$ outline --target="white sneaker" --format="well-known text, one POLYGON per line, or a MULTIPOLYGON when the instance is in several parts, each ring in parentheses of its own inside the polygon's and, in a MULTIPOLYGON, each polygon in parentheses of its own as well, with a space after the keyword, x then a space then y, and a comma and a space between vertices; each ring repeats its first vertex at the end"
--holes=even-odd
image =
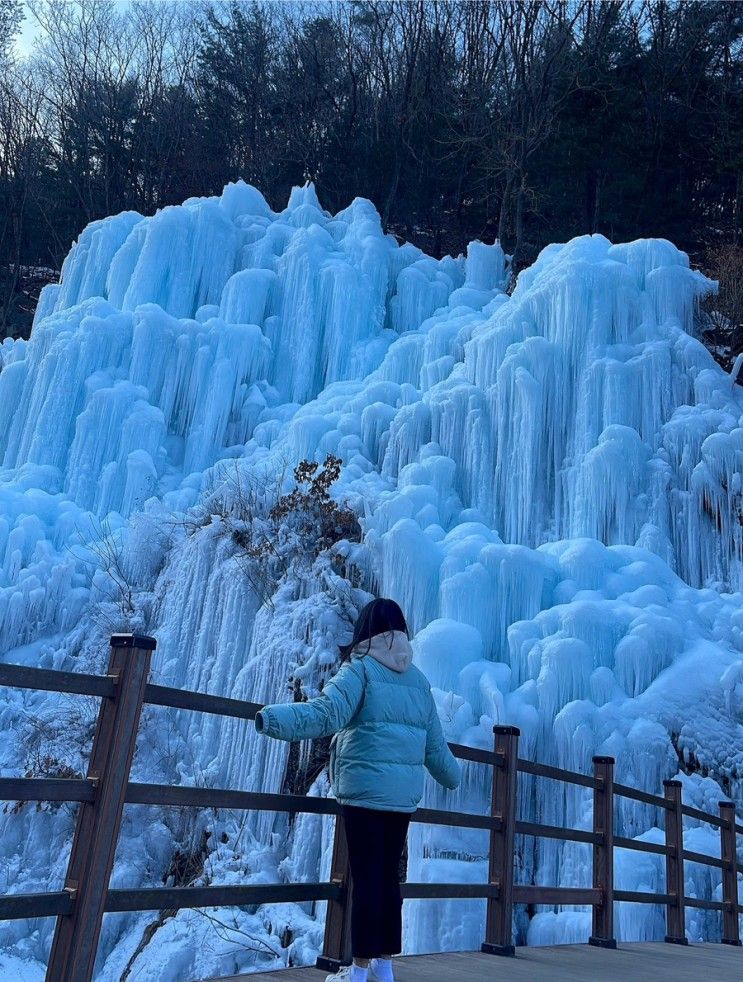
POLYGON ((351 966, 343 966, 337 973, 326 976, 325 982, 350 982, 351 978, 351 966))
POLYGON ((327 976, 325 982, 354 982, 355 979, 360 978, 367 979, 368 977, 366 970, 357 968, 354 973, 354 966, 343 966, 337 973, 327 976))
POLYGON ((394 975, 392 969, 392 964, 391 960, 383 959, 371 959, 369 967, 369 977, 370 982, 394 982, 394 975))

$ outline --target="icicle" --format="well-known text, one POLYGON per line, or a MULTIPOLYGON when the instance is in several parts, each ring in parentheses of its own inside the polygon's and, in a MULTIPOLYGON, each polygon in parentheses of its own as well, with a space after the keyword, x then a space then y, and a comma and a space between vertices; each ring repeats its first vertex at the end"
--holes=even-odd
MULTIPOLYGON (((297 461, 339 455, 343 473, 333 493, 359 511, 364 541, 339 548, 367 586, 402 603, 449 739, 490 748, 495 722, 521 727, 520 754, 586 773, 596 752, 615 756, 618 780, 653 791, 679 768, 706 767, 740 798, 743 763, 736 743, 741 683, 743 555, 743 394, 693 335, 696 303, 714 288, 671 243, 654 239, 616 245, 597 234, 546 247, 507 295, 511 263, 498 244, 471 243, 465 258, 435 260, 385 234, 373 204, 360 198, 334 216, 322 209, 313 185, 293 190, 286 209, 275 214, 258 191, 238 180, 216 198, 195 198, 147 218, 129 212, 88 226, 68 255, 60 282, 43 290, 30 340, 0 345, 0 590, 0 652, 11 660, 101 671, 108 619, 119 617, 110 552, 137 602, 129 625, 158 635, 154 677, 165 684, 259 701, 291 698, 290 676, 315 693, 334 666, 350 612, 368 596, 346 582, 330 591, 331 574, 283 581, 269 606, 261 604, 244 570, 229 515, 246 510, 226 477, 286 480, 297 461)), ((136 766, 143 779, 281 792, 289 760, 287 745, 261 739, 245 721, 155 710, 144 720, 136 766)), ((243 820, 214 816, 213 869, 242 882, 326 877, 333 823, 253 812, 243 820)), ((60 880, 69 825, 65 812, 0 815, 1 858, 14 888, 37 890, 60 880)), ((478 882, 486 878, 487 835, 415 826, 410 837, 409 878, 478 882)), ((477 948, 483 932, 483 902, 426 902, 406 907, 406 948, 477 948)), ((114 876, 160 884, 177 842, 204 829, 162 810, 151 811, 145 837, 127 812, 121 846, 129 858, 114 876)), ((519 786, 519 811, 526 820, 591 828, 590 793, 524 777, 519 786)), ((522 850, 518 875, 525 881, 585 885, 587 846, 548 840, 522 850)), ((0 724, 14 736, 0 756, 9 773, 25 765, 22 725, 30 713, 53 719, 62 705, 51 693, 25 699, 0 692, 0 724)), ((538 943, 586 939, 589 912, 561 909, 516 919, 517 939, 538 943)), ((428 786, 426 804, 482 813, 490 807, 486 769, 468 763, 461 788, 452 796, 428 786)), ((662 887, 662 862, 619 855, 617 885, 645 891, 662 887)), ((320 923, 309 909, 286 904, 296 956, 309 961, 320 942, 320 923)), ((621 834, 658 839, 657 809, 629 800, 616 806, 621 834)), ((662 913, 620 904, 619 938, 661 937, 662 913)), ((101 942, 111 979, 126 967, 123 921, 110 923, 101 942)), ((715 807, 711 778, 684 774, 685 792, 700 807, 715 807)), ((277 928, 242 910, 241 927, 278 946, 277 928)), ((716 896, 717 884, 690 869, 689 895, 716 896)), ((183 911, 160 930, 204 938, 183 911)), ((688 848, 713 852, 708 829, 688 828, 688 848)), ((159 978, 155 950, 146 946, 140 972, 159 978)), ((32 956, 42 959, 51 925, 34 934, 32 956)), ((288 952, 279 950, 244 967, 283 965, 288 952)), ((693 938, 711 930, 706 913, 688 919, 693 938)), ((15 946, 14 927, 0 925, 0 948, 15 946)), ((217 974, 207 962, 188 976, 217 974)), ((310 793, 329 793, 322 775, 310 793)))

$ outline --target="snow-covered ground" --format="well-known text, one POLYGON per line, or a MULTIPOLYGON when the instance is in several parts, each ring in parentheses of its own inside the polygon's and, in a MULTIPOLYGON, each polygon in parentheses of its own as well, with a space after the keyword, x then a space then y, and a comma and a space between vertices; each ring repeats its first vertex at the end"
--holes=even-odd
MULTIPOLYGON (((374 206, 360 198, 334 217, 321 209, 312 186, 294 190, 284 212, 273 213, 257 190, 237 182, 215 198, 194 199, 146 218, 131 212, 90 224, 64 263, 60 284, 43 288, 31 339, 0 345, 0 655, 7 661, 98 672, 105 664, 107 635, 122 626, 156 635, 154 677, 162 683, 258 701, 290 698, 289 678, 317 692, 368 589, 397 598, 409 616, 418 664, 431 677, 449 738, 489 747, 496 721, 521 726, 523 755, 583 771, 597 752, 617 757, 617 780, 659 792, 662 779, 680 775, 688 803, 711 810, 729 793, 743 804, 743 395, 694 336, 696 301, 714 288, 671 243, 660 239, 613 245, 597 234, 546 248, 508 294, 508 259, 497 244, 471 243, 466 257, 436 261, 384 234, 374 206), (233 531, 244 487, 264 487, 304 458, 322 460, 331 452, 344 462, 334 494, 357 509, 364 536, 271 584, 272 599, 256 595, 233 531)), ((127 807, 113 886, 313 880, 327 877, 332 828, 322 817, 127 807)), ((110 915, 105 918, 96 978, 177 981, 313 960, 321 942, 323 904, 286 905, 247 910, 110 915)), ((273 791, 283 787, 289 746, 257 738, 250 724, 149 707, 144 715, 134 779, 273 791)), ((0 690, 1 773, 83 773, 96 709, 94 700, 0 690)), ((60 888, 74 819, 68 806, 12 807, 0 814, 0 881, 5 892, 60 888)), ((410 837, 410 879, 483 880, 487 840, 480 832, 415 827, 410 837)), ((475 900, 406 903, 406 950, 477 948, 483 935, 484 904, 475 900)), ((587 845, 525 840, 518 873, 524 881, 587 886, 591 872, 587 845)), ((38 979, 50 944, 52 924, 41 920, 0 924, 1 977, 38 979)), ((544 823, 591 827, 590 795, 529 779, 521 781, 521 815, 544 823)), ((543 910, 531 919, 519 908, 517 938, 537 944, 585 939, 591 924, 586 909, 543 910)), ((624 889, 661 889, 664 857, 618 852, 617 884, 624 889)), ((428 790, 428 802, 478 812, 489 808, 485 769, 473 763, 457 793, 428 790)), ((662 910, 620 904, 618 936, 636 940, 663 937, 662 910)), ((616 815, 622 835, 658 838, 660 818, 650 807, 624 800, 616 815)), ((717 872, 686 864, 690 895, 719 897, 717 872)), ((686 927, 691 938, 719 936, 718 914, 690 910, 686 927)), ((686 847, 716 854, 718 832, 689 821, 686 847)), ((322 774, 309 793, 329 793, 322 774)))

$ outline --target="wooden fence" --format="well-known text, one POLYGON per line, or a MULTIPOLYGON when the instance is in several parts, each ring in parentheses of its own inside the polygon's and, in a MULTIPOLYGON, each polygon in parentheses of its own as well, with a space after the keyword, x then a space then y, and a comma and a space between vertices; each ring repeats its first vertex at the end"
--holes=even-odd
MULTIPOLYGON (((685 906, 722 912, 722 941, 740 946, 737 886, 736 835, 743 833, 732 802, 721 802, 719 816, 682 805, 681 782, 665 781, 663 798, 613 781, 613 758, 594 757, 594 774, 585 775, 518 758, 518 728, 496 725, 493 751, 450 744, 455 757, 493 767, 491 810, 487 815, 421 808, 413 816, 413 822, 488 830, 490 836, 488 883, 404 883, 401 891, 406 899, 485 898, 487 909, 483 952, 513 956, 512 905, 591 905, 593 913, 591 945, 614 948, 613 905, 618 902, 666 905, 667 942, 685 944, 685 906), (582 842, 593 846, 592 887, 586 888, 514 884, 514 838, 518 835, 582 842), (593 831, 568 829, 520 821, 516 814, 518 774, 522 773, 585 787, 593 790, 593 831), (613 882, 613 854, 616 847, 666 856, 666 893, 657 894, 615 890, 613 882), (618 795, 661 808, 665 815, 665 844, 654 844, 614 835, 614 800, 618 795), (700 863, 722 870, 722 901, 701 900, 684 896, 684 862, 700 863), (720 829, 720 858, 683 849, 683 817, 704 822, 720 829)), ((0 919, 57 917, 46 982, 88 982, 92 977, 103 913, 290 902, 328 901, 323 950, 317 966, 331 971, 350 960, 350 872, 342 819, 336 820, 330 882, 265 885, 110 889, 109 884, 124 804, 340 814, 334 799, 222 789, 131 783, 129 777, 143 703, 252 720, 260 705, 148 683, 154 639, 135 635, 113 635, 107 675, 98 676, 0 664, 0 685, 100 697, 101 702, 86 779, 0 778, 0 800, 80 802, 64 889, 40 894, 12 894, 0 897, 0 919)))

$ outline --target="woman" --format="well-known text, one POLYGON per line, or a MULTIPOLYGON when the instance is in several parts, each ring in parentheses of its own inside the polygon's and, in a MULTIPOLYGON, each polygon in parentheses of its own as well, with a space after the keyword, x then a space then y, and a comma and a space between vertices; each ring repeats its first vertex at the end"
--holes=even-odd
POLYGON ((329 777, 344 818, 352 876, 352 942, 353 964, 325 980, 393 982, 391 956, 401 951, 401 902, 398 870, 410 819, 422 796, 424 765, 441 785, 452 790, 459 784, 460 771, 444 737, 428 681, 413 664, 407 626, 400 607, 392 600, 379 598, 364 607, 356 623, 351 643, 340 647, 343 665, 319 696, 307 702, 266 706, 256 716, 256 729, 267 736, 287 740, 314 739, 336 733, 331 745, 329 777))

